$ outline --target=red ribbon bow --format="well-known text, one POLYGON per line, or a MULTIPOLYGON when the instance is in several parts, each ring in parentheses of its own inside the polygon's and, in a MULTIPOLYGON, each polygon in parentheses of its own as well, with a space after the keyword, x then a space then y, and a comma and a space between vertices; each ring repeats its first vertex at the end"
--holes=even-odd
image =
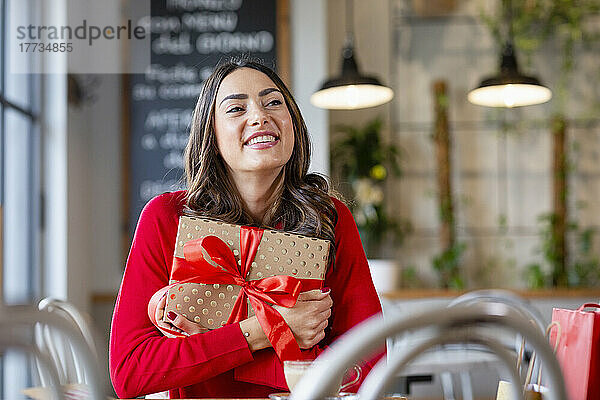
POLYGON ((299 279, 289 276, 278 275, 257 280, 247 281, 244 278, 249 272, 264 230, 258 228, 242 226, 240 229, 241 265, 238 265, 231 249, 219 238, 215 236, 208 236, 187 242, 184 246, 184 256, 185 260, 175 257, 170 279, 177 280, 178 284, 185 283, 230 284, 241 286, 242 290, 235 303, 227 323, 238 322, 247 318, 247 299, 251 304, 259 322, 269 341, 282 361, 302 358, 299 346, 296 342, 292 332, 280 313, 266 303, 275 304, 286 307, 294 307, 300 293, 302 284, 299 279))

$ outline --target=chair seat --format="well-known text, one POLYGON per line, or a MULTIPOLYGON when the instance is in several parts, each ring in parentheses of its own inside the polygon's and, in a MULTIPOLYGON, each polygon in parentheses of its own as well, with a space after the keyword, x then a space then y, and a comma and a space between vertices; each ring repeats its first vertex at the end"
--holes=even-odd
POLYGON ((414 375, 437 374, 445 372, 452 372, 469 371, 483 369, 498 369, 502 364, 496 355, 488 352, 455 348, 457 349, 446 349, 428 352, 425 353, 402 369, 401 376, 414 375))

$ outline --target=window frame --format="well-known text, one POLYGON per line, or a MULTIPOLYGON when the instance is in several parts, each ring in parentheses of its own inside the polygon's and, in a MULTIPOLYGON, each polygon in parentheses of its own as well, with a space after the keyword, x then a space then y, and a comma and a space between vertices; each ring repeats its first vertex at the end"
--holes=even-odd
MULTIPOLYGON (((5 285, 16 284, 7 275, 7 268, 20 268, 14 271, 25 278, 18 280, 18 302, 34 303, 41 295, 42 272, 41 251, 43 222, 42 205, 42 117, 41 110, 42 88, 42 77, 38 74, 30 74, 26 76, 28 91, 27 100, 22 106, 7 98, 7 79, 9 72, 7 61, 8 9, 10 0, 0 0, 0 304, 7 303, 5 285), (7 113, 13 113, 27 124, 26 151, 29 155, 27 168, 23 173, 26 188, 27 198, 22 200, 26 203, 25 209, 30 211, 21 235, 25 234, 28 239, 24 245, 23 260, 25 267, 7 263, 5 247, 7 231, 6 205, 7 182, 6 175, 11 166, 7 164, 8 160, 7 154, 10 130, 7 113)), ((20 393, 20 388, 32 385, 32 365, 29 356, 17 352, 3 353, 0 359, 0 391, 3 397, 23 397, 20 393), (15 372, 21 369, 21 373, 15 372)), ((13 0, 12 6, 21 6, 19 2, 13 0)))
POLYGON ((5 239, 6 185, 5 172, 10 166, 6 165, 7 159, 6 155, 7 135, 7 112, 14 112, 28 121, 28 138, 27 147, 31 155, 29 169, 25 172, 27 191, 30 195, 26 200, 31 211, 31 217, 26 227, 27 237, 31 238, 25 260, 26 274, 30 279, 25 283, 23 297, 33 301, 39 297, 41 285, 40 281, 41 271, 40 243, 42 223, 41 202, 41 117, 39 100, 42 96, 40 76, 36 74, 29 74, 26 79, 28 80, 28 104, 27 108, 13 102, 6 97, 6 82, 8 71, 6 52, 8 21, 8 0, 0 0, 0 18, 2 22, 0 32, 0 169, 0 204, 2 227, 2 231, 0 235, 1 256, 0 273, 0 300, 3 304, 6 300, 4 287, 6 278, 6 269, 11 267, 6 264, 4 251, 5 239))

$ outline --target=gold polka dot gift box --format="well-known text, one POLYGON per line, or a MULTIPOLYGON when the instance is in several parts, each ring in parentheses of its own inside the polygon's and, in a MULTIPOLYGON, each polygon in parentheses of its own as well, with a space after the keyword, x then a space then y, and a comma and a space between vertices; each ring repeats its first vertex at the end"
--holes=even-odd
MULTIPOLYGON (((249 228, 207 219, 184 216, 180 218, 174 256, 180 259, 184 258, 184 247, 186 243, 211 236, 216 236, 224 242, 232 253, 238 268, 242 271, 241 242, 240 233, 244 229, 252 229, 261 232, 256 252, 249 269, 244 279, 249 282, 277 276, 289 276, 300 280, 303 291, 322 287, 327 267, 330 243, 325 240, 280 231, 249 228)), ((210 329, 216 329, 226 324, 242 288, 240 285, 216 283, 177 283, 172 274, 167 297, 165 316, 170 311, 176 311, 188 319, 210 329)), ((200 268, 221 268, 213 261, 212 265, 206 264, 200 268)), ((247 302, 248 315, 255 315, 249 302, 247 302)))

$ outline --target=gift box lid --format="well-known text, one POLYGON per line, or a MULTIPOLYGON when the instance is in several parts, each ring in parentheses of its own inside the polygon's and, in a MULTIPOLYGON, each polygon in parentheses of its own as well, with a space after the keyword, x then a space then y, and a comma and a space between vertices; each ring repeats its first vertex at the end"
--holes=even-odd
MULTIPOLYGON (((245 280, 255 280, 277 275, 286 275, 295 277, 299 279, 324 279, 327 267, 330 244, 327 240, 273 230, 264 230, 251 270, 245 280)), ((240 225, 235 225, 208 219, 184 216, 180 217, 175 249, 175 257, 183 258, 183 246, 189 241, 211 235, 221 238, 232 250, 236 260, 240 263, 240 225)))

